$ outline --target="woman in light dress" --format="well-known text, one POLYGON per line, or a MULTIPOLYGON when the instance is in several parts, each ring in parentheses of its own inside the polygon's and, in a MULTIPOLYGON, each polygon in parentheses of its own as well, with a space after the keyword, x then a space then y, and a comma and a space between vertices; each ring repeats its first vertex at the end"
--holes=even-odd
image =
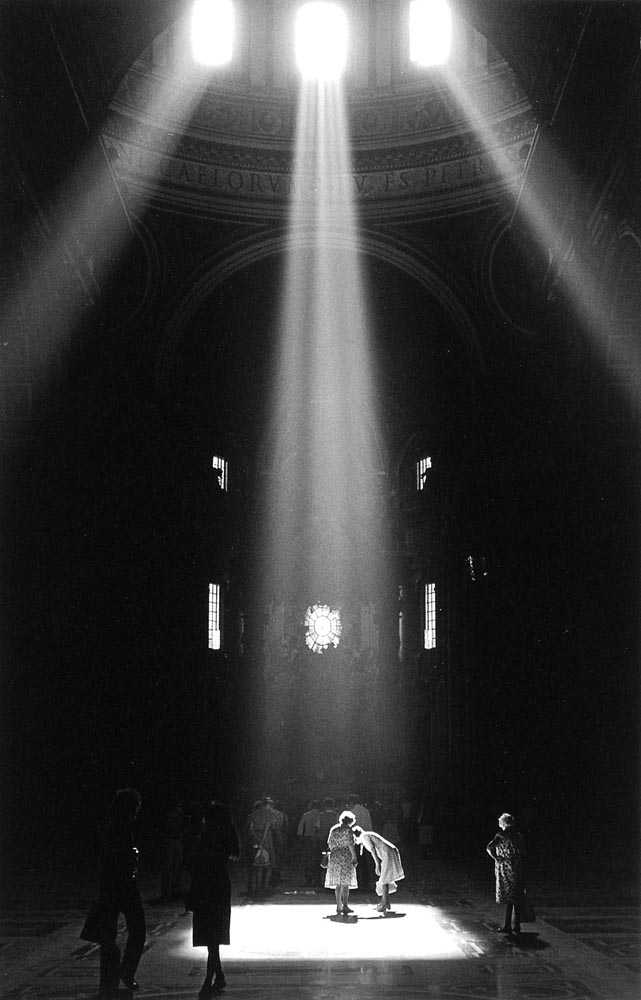
POLYGON ((357 862, 357 857, 352 829, 355 822, 355 814, 346 809, 340 814, 338 823, 331 827, 328 837, 329 860, 325 878, 325 888, 335 888, 336 906, 336 912, 340 915, 346 915, 353 912, 348 905, 350 888, 357 888, 356 868, 357 862))
POLYGON ((385 912, 391 908, 389 894, 397 891, 397 882, 405 877, 399 850, 395 845, 374 831, 364 831, 356 826, 353 831, 356 844, 368 850, 373 857, 377 879, 376 886, 376 893, 382 898, 376 909, 380 912, 385 912))

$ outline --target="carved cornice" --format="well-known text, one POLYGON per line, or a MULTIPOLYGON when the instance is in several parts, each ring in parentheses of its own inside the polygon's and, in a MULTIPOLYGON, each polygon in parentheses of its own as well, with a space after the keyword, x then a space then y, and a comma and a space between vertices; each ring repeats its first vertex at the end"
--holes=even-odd
MULTIPOLYGON (((234 145, 208 141, 189 135, 172 142, 164 131, 148 126, 133 137, 129 125, 123 118, 113 117, 104 138, 112 152, 116 175, 134 192, 202 214, 229 211, 279 217, 286 209, 293 193, 317 195, 321 181, 312 172, 294 177, 292 151, 260 145, 234 145)), ((430 214, 458 210, 495 200, 500 192, 518 186, 524 167, 521 151, 534 135, 535 123, 529 110, 499 123, 490 146, 473 132, 436 136, 413 144, 356 149, 353 156, 352 189, 357 203, 367 214, 391 216, 419 210, 430 214)), ((324 181, 331 196, 332 179, 324 181)))
MULTIPOLYGON (((292 194, 318 195, 320 179, 312 173, 294 176, 294 151, 299 114, 298 86, 278 90, 272 86, 251 84, 247 75, 216 79, 185 67, 166 54, 173 46, 160 44, 140 57, 126 74, 111 106, 111 114, 103 130, 103 140, 112 150, 117 176, 139 197, 198 215, 222 213, 261 218, 281 218, 292 194)), ((529 102, 513 71, 498 57, 470 72, 403 77, 391 86, 344 90, 351 156, 352 189, 360 210, 370 217, 398 218, 409 213, 429 215, 466 211, 497 199, 502 191, 518 185, 523 174, 522 148, 531 143, 537 124, 529 102)), ((331 199, 332 181, 323 179, 331 199)))
MULTIPOLYGON (((185 131, 210 141, 288 146, 294 141, 298 111, 296 94, 286 95, 247 90, 203 87, 195 76, 190 86, 198 99, 187 127, 181 118, 155 107, 154 116, 169 131, 185 131)), ((467 115, 456 103, 447 86, 425 83, 406 92, 382 96, 371 94, 348 97, 351 142, 356 144, 416 142, 417 138, 431 136, 435 131, 453 133, 469 126, 467 115)), ((474 104, 477 115, 487 120, 498 120, 518 114, 530 106, 514 75, 504 63, 500 68, 474 79, 474 104)), ((148 110, 164 78, 142 70, 139 61, 127 73, 112 103, 112 110, 139 124, 148 120, 148 110)))

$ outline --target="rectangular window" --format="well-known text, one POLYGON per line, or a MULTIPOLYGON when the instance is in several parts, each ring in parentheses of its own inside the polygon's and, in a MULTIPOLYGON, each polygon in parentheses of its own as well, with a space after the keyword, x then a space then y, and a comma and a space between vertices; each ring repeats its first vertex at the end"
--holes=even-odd
POLYGON ((222 491, 227 492, 228 488, 228 461, 218 456, 213 456, 212 462, 212 466, 217 475, 219 486, 222 491))
POLYGON ((417 481, 416 485, 417 491, 425 490, 428 476, 428 471, 432 466, 432 462, 431 457, 427 456, 418 461, 416 465, 417 481))
POLYGON ((208 623, 208 648, 215 650, 221 650, 221 599, 220 584, 210 583, 209 588, 208 623))
POLYGON ((436 648, 436 588, 434 583, 424 584, 424 649, 432 649, 436 648))

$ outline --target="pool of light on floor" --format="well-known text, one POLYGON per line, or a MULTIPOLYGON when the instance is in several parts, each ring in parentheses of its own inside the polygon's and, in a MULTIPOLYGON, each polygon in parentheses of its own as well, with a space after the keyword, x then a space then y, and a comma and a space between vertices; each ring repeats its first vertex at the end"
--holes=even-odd
MULTIPOLYGON (((414 959, 461 959, 467 956, 453 936, 440 925, 435 908, 413 904, 394 906, 393 915, 379 915, 372 906, 353 903, 354 915, 349 918, 337 918, 331 905, 326 908, 317 904, 233 906, 231 922, 231 945, 221 947, 222 962, 287 961, 369 959, 403 960, 414 959)), ((195 956, 201 951, 191 944, 191 920, 184 935, 184 949, 195 956)))

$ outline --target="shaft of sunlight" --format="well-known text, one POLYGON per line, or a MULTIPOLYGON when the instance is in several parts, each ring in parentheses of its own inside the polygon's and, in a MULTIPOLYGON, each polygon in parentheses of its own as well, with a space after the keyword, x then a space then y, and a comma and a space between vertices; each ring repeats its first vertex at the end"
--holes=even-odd
MULTIPOLYGON (((546 158, 544 187, 540 184, 536 187, 519 176, 501 145, 500 136, 485 113, 476 105, 474 95, 452 71, 445 69, 445 78, 453 96, 480 138, 527 225, 537 240, 543 254, 549 258, 563 256, 565 265, 560 272, 560 287, 601 361, 620 372, 635 372, 637 365, 637 338, 613 335, 623 326, 588 254, 575 254, 558 217, 558 205, 565 192, 576 192, 576 204, 580 203, 580 182, 559 150, 539 131, 538 142, 546 158)), ((638 420, 641 415, 641 386, 636 378, 621 378, 628 404, 638 420)))
MULTIPOLYGON (((150 191, 128 192, 126 207, 120 194, 108 147, 100 139, 91 141, 53 198, 52 224, 40 225, 29 235, 31 243, 27 251, 31 266, 28 283, 11 289, 0 315, 0 331, 11 330, 20 320, 24 300, 28 299, 31 338, 43 358, 53 358, 56 350, 69 340, 87 308, 100 294, 103 286, 118 263, 132 233, 131 218, 139 212, 150 191), (79 287, 73 264, 80 246, 82 259, 90 263, 89 285, 85 295, 79 287)), ((190 110, 200 98, 206 82, 205 72, 195 64, 185 36, 183 45, 176 53, 172 72, 164 79, 158 78, 158 86, 149 96, 138 121, 133 125, 126 141, 138 147, 142 158, 154 163, 159 153, 146 143, 147 129, 161 122, 171 123, 189 117, 190 110)), ((167 127, 166 149, 170 153, 172 129, 167 127)))
POLYGON ((368 317, 357 247, 357 224, 351 188, 351 170, 346 117, 341 86, 336 82, 305 82, 301 89, 295 159, 294 192, 290 218, 290 249, 287 260, 281 312, 279 356, 275 376, 274 442, 278 469, 268 506, 272 523, 268 559, 272 566, 278 565, 281 580, 300 578, 301 557, 307 569, 306 586, 329 588, 330 596, 343 593, 376 572, 371 559, 382 529, 374 487, 381 464, 374 445, 377 439, 368 317))

